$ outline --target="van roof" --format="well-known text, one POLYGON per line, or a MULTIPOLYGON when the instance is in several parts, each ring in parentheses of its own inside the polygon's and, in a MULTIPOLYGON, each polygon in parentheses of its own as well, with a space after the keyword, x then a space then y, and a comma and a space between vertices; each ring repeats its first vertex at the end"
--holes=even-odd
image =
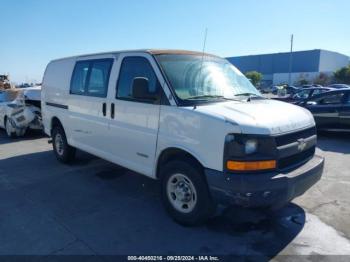
POLYGON ((214 57, 219 57, 217 56, 212 54, 200 52, 198 51, 180 50, 172 49, 137 49, 133 50, 126 50, 118 51, 102 52, 98 53, 84 54, 75 56, 71 56, 52 60, 52 61, 56 61, 65 59, 74 58, 79 58, 89 56, 112 54, 126 53, 135 52, 141 52, 148 53, 154 55, 172 54, 183 55, 202 55, 214 57))

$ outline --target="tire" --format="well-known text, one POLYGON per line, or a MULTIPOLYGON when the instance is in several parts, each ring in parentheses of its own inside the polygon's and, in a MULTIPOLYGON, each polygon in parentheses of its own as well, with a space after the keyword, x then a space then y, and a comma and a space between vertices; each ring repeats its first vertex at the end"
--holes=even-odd
POLYGON ((23 137, 26 133, 27 129, 25 128, 21 129, 16 130, 16 136, 19 137, 23 137))
POLYGON ((68 144, 65 133, 62 127, 60 126, 54 126, 52 132, 52 142, 54 153, 56 157, 60 162, 65 163, 69 163, 73 161, 75 157, 75 155, 76 149, 68 144))
POLYGON ((215 208, 205 179, 204 178, 201 167, 193 161, 179 160, 167 162, 160 170, 161 182, 161 195, 163 204, 170 216, 177 222, 185 226, 192 226, 201 224, 214 214, 215 208))
POLYGON ((6 117, 5 126, 6 133, 9 138, 15 138, 16 136, 16 132, 12 125, 9 117, 6 117))

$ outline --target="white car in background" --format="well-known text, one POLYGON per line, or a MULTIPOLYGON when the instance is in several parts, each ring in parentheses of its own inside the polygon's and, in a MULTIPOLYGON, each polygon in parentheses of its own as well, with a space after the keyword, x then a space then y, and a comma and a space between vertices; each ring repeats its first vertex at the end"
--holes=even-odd
POLYGON ((0 92, 0 128, 4 128, 8 136, 12 138, 22 136, 25 134, 28 128, 38 130, 42 129, 41 108, 41 85, 36 87, 32 87, 20 89, 13 89, 5 90, 0 92))

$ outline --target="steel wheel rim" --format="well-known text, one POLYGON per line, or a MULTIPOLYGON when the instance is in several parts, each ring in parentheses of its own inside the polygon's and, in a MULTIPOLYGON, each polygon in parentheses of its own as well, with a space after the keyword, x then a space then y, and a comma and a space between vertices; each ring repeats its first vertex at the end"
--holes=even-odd
POLYGON ((191 180, 184 174, 176 173, 169 178, 167 182, 167 193, 168 199, 172 206, 178 211, 185 213, 190 213, 195 207, 197 203, 197 193, 195 188, 191 180))
POLYGON ((58 154, 58 155, 62 156, 64 152, 63 139, 61 135, 62 134, 56 134, 55 139, 55 145, 56 151, 58 154))

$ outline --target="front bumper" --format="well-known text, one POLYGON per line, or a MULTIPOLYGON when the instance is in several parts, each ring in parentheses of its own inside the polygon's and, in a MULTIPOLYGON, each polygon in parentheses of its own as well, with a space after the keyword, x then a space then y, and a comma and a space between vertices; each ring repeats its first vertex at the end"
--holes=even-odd
POLYGON ((205 173, 211 194, 215 201, 227 205, 237 205, 247 207, 268 207, 277 208, 282 206, 289 202, 296 197, 300 196, 320 179, 323 171, 324 163, 324 158, 315 154, 310 160, 293 170, 255 174, 237 174, 227 173, 209 169, 205 169, 205 173))
POLYGON ((10 116, 12 120, 12 124, 15 129, 28 129, 26 128, 35 129, 41 129, 43 128, 41 115, 40 110, 32 106, 23 106, 18 108, 17 108, 11 112, 10 116))

